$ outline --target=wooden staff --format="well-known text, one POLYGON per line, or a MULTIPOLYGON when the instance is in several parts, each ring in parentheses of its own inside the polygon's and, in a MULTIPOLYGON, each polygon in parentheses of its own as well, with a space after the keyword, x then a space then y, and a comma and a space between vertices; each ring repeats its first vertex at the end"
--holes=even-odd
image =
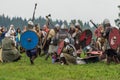
POLYGON ((35 12, 37 4, 36 2, 35 5, 33 14, 32 21, 34 21, 35 17, 35 12))
POLYGON ((90 22, 95 26, 93 27, 97 28, 97 26, 91 19, 90 22))
MULTIPOLYGON (((42 50, 44 48, 49 34, 50 31, 50 29, 45 37, 42 47, 42 50)), ((50 13, 47 17, 46 15, 47 20, 46 25, 48 28, 49 24, 49 17, 51 17, 50 13)))

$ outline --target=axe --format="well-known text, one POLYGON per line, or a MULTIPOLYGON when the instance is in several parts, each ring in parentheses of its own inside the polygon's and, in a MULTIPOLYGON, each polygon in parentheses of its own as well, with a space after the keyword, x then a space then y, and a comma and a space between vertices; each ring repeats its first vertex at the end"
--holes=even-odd
MULTIPOLYGON (((50 25, 54 27, 54 26, 51 22, 49 18, 50 16, 51 18, 51 14, 50 14, 46 16, 47 21, 46 24, 48 27, 50 25)), ((50 30, 49 30, 47 34, 43 43, 42 48, 43 49, 46 43, 50 30)))
POLYGON ((46 16, 47 22, 47 26, 52 25, 50 26, 54 27, 54 25, 50 20, 51 14, 49 14, 46 16))
MULTIPOLYGON (((51 16, 51 14, 50 14, 46 16, 47 22, 46 21, 47 28, 49 26, 50 22, 49 16, 50 18, 51 16)), ((47 40, 47 38, 49 34, 50 30, 49 30, 46 36, 42 46, 42 50, 44 48, 47 40)))

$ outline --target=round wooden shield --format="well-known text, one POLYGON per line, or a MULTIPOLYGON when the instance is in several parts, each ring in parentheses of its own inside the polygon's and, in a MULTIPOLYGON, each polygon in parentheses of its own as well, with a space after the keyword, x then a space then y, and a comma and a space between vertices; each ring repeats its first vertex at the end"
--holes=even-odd
POLYGON ((114 27, 114 28, 111 29, 109 35, 109 41, 108 39, 109 43, 109 44, 112 49, 116 49, 120 44, 120 33, 118 29, 114 27))
POLYGON ((33 31, 27 30, 29 31, 24 32, 21 36, 20 42, 22 47, 26 49, 27 50, 29 50, 33 49, 38 45, 39 39, 36 33, 33 31))
POLYGON ((83 48, 87 46, 91 43, 92 38, 92 34, 91 30, 87 29, 88 30, 85 30, 81 33, 79 38, 80 44, 82 47, 83 48))
POLYGON ((60 55, 62 50, 64 46, 64 40, 60 42, 58 46, 57 54, 60 55))

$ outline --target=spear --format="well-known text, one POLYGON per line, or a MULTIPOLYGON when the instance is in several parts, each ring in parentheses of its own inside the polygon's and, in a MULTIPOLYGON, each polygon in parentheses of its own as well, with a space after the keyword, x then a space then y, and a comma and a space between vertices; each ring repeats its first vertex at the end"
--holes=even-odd
POLYGON ((95 26, 93 27, 97 28, 97 26, 91 19, 90 22, 95 26))

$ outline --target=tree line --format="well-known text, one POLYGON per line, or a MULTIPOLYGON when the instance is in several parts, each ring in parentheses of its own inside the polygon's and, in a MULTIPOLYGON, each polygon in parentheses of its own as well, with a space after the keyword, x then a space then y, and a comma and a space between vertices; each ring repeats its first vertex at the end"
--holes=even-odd
MULTIPOLYGON (((27 22, 32 19, 28 19, 28 20, 24 18, 24 19, 21 17, 14 17, 10 18, 9 16, 5 16, 4 14, 2 15, 0 15, 0 26, 3 26, 8 27, 12 24, 16 27, 14 28, 18 28, 18 27, 22 29, 24 26, 27 26, 27 22)), ((71 22, 67 22, 67 20, 62 21, 64 20, 54 20, 50 19, 50 22, 53 24, 52 26, 51 24, 50 27, 51 28, 55 27, 53 25, 57 24, 59 24, 61 26, 63 24, 64 24, 69 28, 71 23, 75 25, 76 22, 78 22, 81 26, 83 30, 85 29, 89 29, 94 30, 94 27, 91 27, 89 23, 90 22, 84 22, 81 20, 74 20, 76 19, 69 21, 71 22)), ((45 18, 40 16, 41 17, 35 18, 34 22, 35 24, 39 24, 41 28, 45 25, 43 24, 46 24, 46 19, 45 18)))

